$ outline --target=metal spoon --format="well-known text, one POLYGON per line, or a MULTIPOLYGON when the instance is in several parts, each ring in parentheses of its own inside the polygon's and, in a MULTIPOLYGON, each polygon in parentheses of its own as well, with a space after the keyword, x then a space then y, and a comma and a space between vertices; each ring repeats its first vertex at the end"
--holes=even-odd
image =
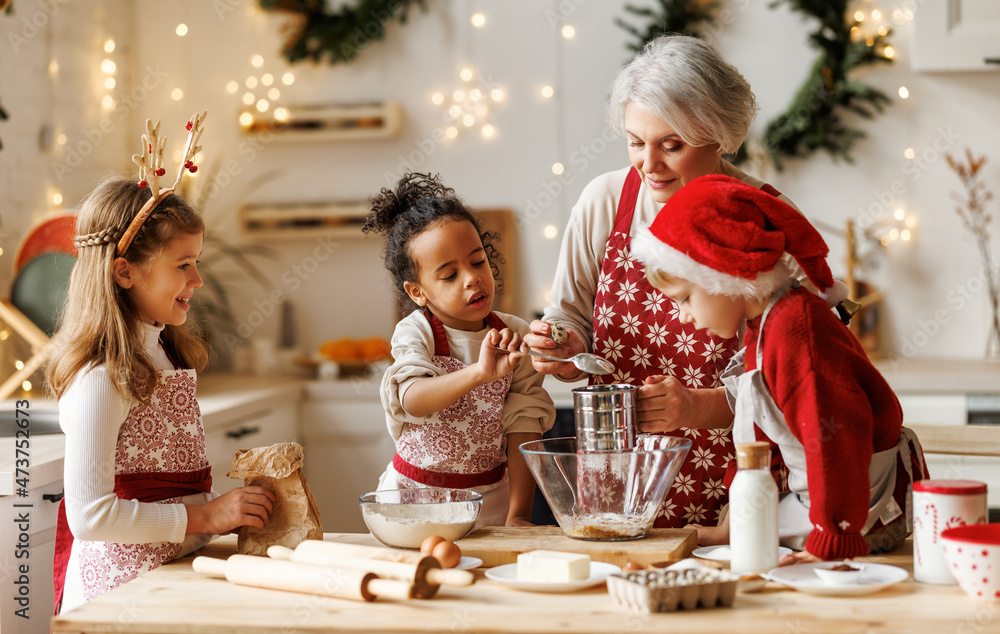
MULTIPOLYGON (((589 353, 580 353, 569 358, 560 358, 542 353, 530 348, 522 351, 530 355, 549 360, 560 362, 571 362, 579 369, 590 374, 608 374, 613 372, 615 368, 611 362, 597 355, 589 353)), ((497 350, 503 352, 509 352, 507 349, 497 347, 497 350)))

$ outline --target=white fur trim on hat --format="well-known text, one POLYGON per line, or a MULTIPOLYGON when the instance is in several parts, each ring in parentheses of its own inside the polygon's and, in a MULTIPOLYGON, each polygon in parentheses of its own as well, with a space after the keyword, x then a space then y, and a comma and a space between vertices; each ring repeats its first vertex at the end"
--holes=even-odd
POLYGON ((783 284, 794 277, 793 268, 789 265, 788 260, 794 261, 786 252, 772 269, 759 275, 753 280, 726 274, 698 262, 689 256, 666 244, 654 236, 648 227, 642 227, 632 242, 632 255, 645 265, 690 282, 700 287, 710 294, 753 299, 768 298, 783 284))
POLYGON ((834 285, 828 289, 822 290, 819 294, 820 297, 826 300, 827 304, 832 307, 836 306, 849 297, 849 290, 846 284, 839 280, 835 280, 834 285))

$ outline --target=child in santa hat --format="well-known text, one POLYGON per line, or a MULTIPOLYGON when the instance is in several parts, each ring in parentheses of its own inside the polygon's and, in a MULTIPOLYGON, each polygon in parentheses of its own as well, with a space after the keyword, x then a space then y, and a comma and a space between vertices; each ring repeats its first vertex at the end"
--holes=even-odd
MULTIPOLYGON (((796 210, 779 199, 730 177, 712 174, 692 180, 668 201, 650 227, 635 238, 633 255, 646 265, 646 274, 654 286, 676 302, 682 320, 724 338, 732 337, 746 324, 745 346, 733 359, 722 378, 735 412, 733 434, 736 443, 768 439, 775 443, 789 469, 788 489, 779 502, 779 533, 782 544, 803 551, 782 559, 783 564, 847 558, 893 549, 912 531, 911 483, 927 473, 921 450, 913 431, 902 426, 902 411, 893 391, 870 362, 858 340, 831 309, 847 296, 845 285, 834 280, 825 259, 829 249, 814 227, 796 210), (793 261, 798 263, 810 281, 821 291, 818 296, 802 288, 793 275, 793 261)), ((728 543, 728 524, 725 520, 718 527, 698 529, 701 543, 728 543)))

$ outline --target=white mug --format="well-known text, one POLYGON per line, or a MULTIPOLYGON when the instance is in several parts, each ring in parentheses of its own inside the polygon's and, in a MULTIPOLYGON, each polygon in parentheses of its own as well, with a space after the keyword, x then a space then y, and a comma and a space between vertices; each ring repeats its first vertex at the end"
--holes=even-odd
POLYGON ((253 351, 254 372, 257 376, 268 377, 275 376, 278 372, 278 360, 275 340, 271 338, 256 338, 252 341, 253 351))
POLYGON ((935 584, 952 584, 956 583, 947 565, 939 536, 943 530, 957 526, 986 523, 988 514, 986 483, 968 480, 920 480, 913 484, 914 527, 913 541, 914 555, 914 579, 919 582, 935 584))

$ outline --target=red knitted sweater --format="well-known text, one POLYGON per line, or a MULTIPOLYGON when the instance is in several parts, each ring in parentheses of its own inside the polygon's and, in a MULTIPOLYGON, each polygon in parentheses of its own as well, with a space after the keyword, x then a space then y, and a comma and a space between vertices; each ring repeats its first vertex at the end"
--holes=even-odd
MULTIPOLYGON (((869 504, 869 464, 873 452, 889 449, 897 443, 902 425, 902 412, 895 394, 871 363, 856 337, 839 320, 822 299, 803 289, 791 291, 773 307, 767 318, 762 368, 766 385, 792 432, 802 444, 805 451, 811 522, 815 525, 804 546, 809 553, 827 560, 866 555, 869 548, 860 533, 867 519, 869 504)), ((756 368, 756 349, 760 322, 758 318, 748 322, 746 336, 746 370, 756 368)))

